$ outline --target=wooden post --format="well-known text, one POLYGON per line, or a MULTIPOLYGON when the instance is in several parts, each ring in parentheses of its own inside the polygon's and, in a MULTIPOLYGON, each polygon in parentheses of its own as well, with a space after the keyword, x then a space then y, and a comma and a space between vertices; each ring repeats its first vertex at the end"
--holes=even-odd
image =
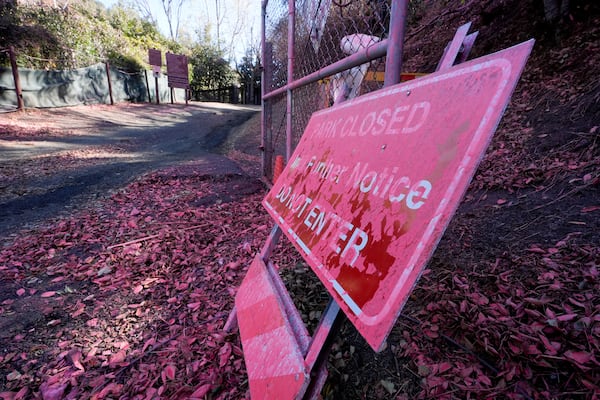
POLYGON ((155 86, 156 100, 156 104, 160 104, 160 98, 158 82, 158 75, 155 71, 155 86))
POLYGON ((144 69, 145 80, 147 92, 148 98, 148 102, 151 102, 151 95, 150 91, 148 77, 147 72, 148 71, 144 69))
POLYGON ((110 65, 108 61, 106 63, 105 61, 105 66, 108 84, 109 94, 110 100, 110 104, 114 106, 114 102, 112 90, 112 85, 110 77, 110 65))
POLYGON ((170 98, 171 104, 174 104, 174 88, 171 87, 170 90, 170 98))
POLYGON ((18 110, 23 111, 24 109, 24 103, 22 93, 22 91, 16 58, 13 46, 9 46, 9 55, 15 87, 17 100, 17 106, 18 110))

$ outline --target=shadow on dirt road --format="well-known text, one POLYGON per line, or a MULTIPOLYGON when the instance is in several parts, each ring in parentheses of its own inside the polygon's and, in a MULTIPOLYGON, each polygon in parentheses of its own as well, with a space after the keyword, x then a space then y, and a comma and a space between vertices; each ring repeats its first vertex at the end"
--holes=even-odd
POLYGON ((12 236, 19 230, 37 225, 51 217, 73 212, 88 206, 91 201, 98 200, 123 187, 137 177, 151 171, 192 161, 203 166, 203 173, 215 176, 222 175, 243 174, 238 165, 219 153, 234 128, 242 124, 260 110, 256 107, 240 106, 212 103, 193 103, 188 106, 178 105, 151 105, 83 106, 53 110, 35 110, 21 114, 15 113, 0 118, 0 237, 12 236))

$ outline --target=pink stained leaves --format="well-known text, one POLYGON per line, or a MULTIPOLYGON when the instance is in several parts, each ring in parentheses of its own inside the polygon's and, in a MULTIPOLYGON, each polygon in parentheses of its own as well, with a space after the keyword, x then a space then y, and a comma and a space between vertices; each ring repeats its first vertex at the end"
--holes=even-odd
POLYGON ((173 365, 169 365, 165 366, 161 373, 161 377, 164 384, 168 384, 168 381, 173 381, 175 378, 176 371, 176 367, 173 365))
POLYGON ((81 362, 82 354, 80 350, 76 349, 69 351, 65 357, 66 360, 74 367, 82 371, 86 371, 82 363, 81 362))
POLYGON ((143 290, 143 285, 136 285, 132 290, 133 293, 137 295, 138 294, 140 294, 143 290))
MULTIPOLYGON (((241 398, 246 390, 242 353, 236 335, 226 337, 219 333, 233 303, 233 295, 255 250, 260 247, 268 232, 268 218, 259 205, 264 192, 236 197, 240 187, 247 184, 247 178, 230 177, 208 180, 192 172, 193 166, 179 178, 175 169, 142 178, 116 194, 103 206, 57 222, 54 226, 18 237, 10 248, 0 249, 0 274, 6 279, 28 282, 27 276, 49 276, 47 282, 32 281, 12 290, 14 299, 43 302, 44 328, 27 334, 15 333, 8 351, 19 343, 22 349, 55 339, 61 346, 30 350, 24 359, 17 350, 9 359, 1 355, 0 362, 14 367, 7 384, 7 396, 13 398, 26 381, 30 389, 51 398, 106 398, 123 396, 147 398, 201 398, 210 393, 216 397, 241 398), (42 364, 27 362, 36 358, 36 353, 48 361, 42 369, 60 372, 50 378, 41 370, 42 364), (235 201, 214 203, 214 198, 224 193, 235 201)), ((12 301, 0 307, 14 307, 12 301)))
POLYGON ((497 260, 492 267, 494 274, 475 270, 468 276, 458 271, 440 271, 435 275, 425 274, 414 296, 430 299, 424 308, 415 314, 422 322, 410 317, 410 329, 404 329, 404 341, 397 351, 398 355, 416 359, 416 372, 424 378, 426 396, 443 396, 457 390, 463 395, 469 393, 491 397, 546 396, 563 391, 584 389, 587 393, 600 391, 598 385, 600 366, 596 349, 600 346, 596 299, 600 285, 597 263, 600 258, 600 251, 595 245, 572 246, 568 237, 551 247, 532 245, 517 261, 497 260), (546 371, 555 371, 549 376, 546 371))
POLYGON ((219 352, 219 367, 222 368, 226 366, 232 353, 232 348, 231 344, 226 342, 220 349, 219 352))

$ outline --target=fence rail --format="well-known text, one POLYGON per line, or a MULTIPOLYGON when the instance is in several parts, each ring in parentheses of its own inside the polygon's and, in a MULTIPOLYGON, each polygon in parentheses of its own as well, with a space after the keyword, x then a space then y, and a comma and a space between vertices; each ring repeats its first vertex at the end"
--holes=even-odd
POLYGON ((259 105, 261 101, 260 96, 260 89, 258 86, 252 89, 248 89, 245 87, 238 87, 233 85, 223 88, 207 90, 193 90, 192 95, 196 101, 211 101, 236 104, 250 104, 259 105))

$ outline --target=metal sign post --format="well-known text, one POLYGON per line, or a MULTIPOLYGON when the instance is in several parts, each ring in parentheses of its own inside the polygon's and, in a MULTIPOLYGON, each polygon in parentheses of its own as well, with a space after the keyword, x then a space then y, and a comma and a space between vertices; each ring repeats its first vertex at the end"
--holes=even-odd
POLYGON ((158 82, 158 78, 159 78, 162 65, 162 55, 160 50, 154 49, 149 49, 148 52, 149 63, 152 67, 153 73, 155 80, 155 88, 156 104, 160 104, 160 95, 158 82))

